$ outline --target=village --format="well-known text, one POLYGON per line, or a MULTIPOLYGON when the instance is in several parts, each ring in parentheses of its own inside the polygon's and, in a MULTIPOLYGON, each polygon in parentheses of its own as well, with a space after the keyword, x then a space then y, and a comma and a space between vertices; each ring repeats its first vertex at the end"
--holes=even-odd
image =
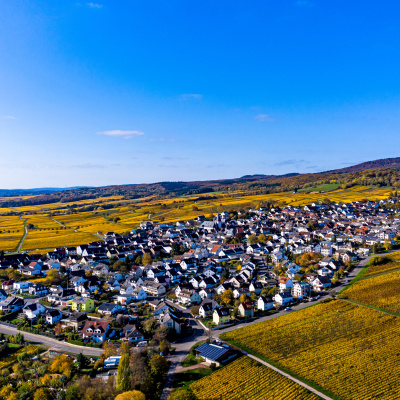
POLYGON ((320 296, 329 294, 338 283, 344 282, 355 264, 368 255, 396 247, 396 238, 400 233, 400 217, 397 210, 391 208, 392 200, 333 204, 314 204, 302 207, 264 208, 222 213, 208 218, 201 216, 194 220, 171 223, 143 222, 127 236, 109 232, 104 235, 104 240, 75 247, 60 247, 46 254, 3 254, 1 258, 1 280, 0 301, 1 323, 19 330, 43 335, 83 346, 98 347, 111 340, 118 344, 127 341, 138 348, 165 341, 168 352, 170 343, 193 334, 193 326, 199 326, 206 331, 219 329, 248 322, 277 312, 290 312, 292 305, 317 300, 320 296))

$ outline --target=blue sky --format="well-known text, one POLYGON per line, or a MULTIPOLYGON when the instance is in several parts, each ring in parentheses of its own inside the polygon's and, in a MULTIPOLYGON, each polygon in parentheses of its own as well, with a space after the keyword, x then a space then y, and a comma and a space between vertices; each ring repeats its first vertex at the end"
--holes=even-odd
POLYGON ((374 159, 399 156, 400 134, 400 50, 399 1, 382 2, 309 0, 211 1, 82 1, 0 0, 0 133, 1 142, 0 173, 0 188, 61 187, 82 185, 93 186, 164 181, 232 178, 254 173, 277 174, 292 172, 317 172, 374 159))

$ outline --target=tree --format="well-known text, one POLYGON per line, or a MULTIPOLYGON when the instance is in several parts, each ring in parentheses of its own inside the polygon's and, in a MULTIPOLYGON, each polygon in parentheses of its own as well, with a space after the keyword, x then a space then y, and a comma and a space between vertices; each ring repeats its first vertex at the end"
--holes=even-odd
POLYGON ((129 341, 124 341, 121 346, 121 354, 128 354, 129 356, 130 352, 130 346, 129 341))
POLYGON ((34 395, 34 400, 50 400, 51 398, 49 390, 46 388, 37 388, 34 395))
POLYGON ((66 391, 66 400, 80 400, 81 398, 78 386, 76 385, 78 384, 73 384, 68 387, 66 391))
POLYGON ((154 376, 159 378, 163 376, 168 370, 168 363, 166 359, 162 356, 158 355, 154 355, 150 360, 149 364, 151 373, 154 376))
POLYGON ((120 271, 122 267, 123 266, 125 265, 123 261, 120 260, 116 261, 116 262, 112 264, 112 269, 118 271, 120 271))
POLYGON ((60 322, 58 323, 57 324, 55 328, 55 332, 56 336, 57 336, 61 335, 62 331, 62 326, 60 322))
POLYGON ((199 306, 192 306, 190 309, 191 314, 197 316, 195 315, 199 315, 199 306))
POLYGON ((160 348, 160 352, 165 353, 163 352, 168 352, 170 350, 171 344, 166 340, 162 340, 160 343, 159 350, 160 348))
POLYGON ((146 400, 145 396, 142 392, 135 390, 131 391, 128 391, 124 393, 118 395, 115 399, 116 400, 146 400))
POLYGON ((131 389, 131 373, 129 365, 129 354, 125 353, 123 353, 119 362, 117 373, 116 388, 121 391, 127 391, 131 389))
POLYGON ((15 337, 14 342, 16 344, 23 344, 25 341, 24 337, 21 333, 17 333, 15 337))
POLYGON ((157 320, 153 317, 152 317, 148 319, 144 322, 144 328, 147 333, 152 334, 154 333, 158 325, 158 324, 157 320))
POLYGON ((130 365, 132 377, 131 380, 131 385, 132 389, 137 389, 141 388, 141 385, 145 382, 149 375, 148 366, 146 362, 146 358, 140 353, 138 354, 136 353, 131 355, 130 360, 130 365))
POLYGON ((250 245, 254 245, 258 243, 258 239, 256 235, 250 235, 249 237, 248 235, 247 241, 250 245))
POLYGON ((150 253, 144 253, 142 259, 142 263, 143 265, 147 265, 152 263, 152 257, 150 253))
POLYGON ((260 234, 258 237, 258 241, 261 243, 265 244, 267 241, 267 239, 265 235, 264 234, 260 234))
POLYGON ((225 268, 222 273, 222 278, 226 280, 229 279, 230 275, 229 270, 229 268, 225 268))
POLYGON ((87 365, 87 360, 85 356, 81 353, 79 353, 77 357, 77 359, 78 369, 81 370, 87 365))
POLYGON ((32 399, 34 392, 34 386, 27 382, 22 382, 18 389, 18 398, 22 400, 25 400, 32 399))
POLYGON ((234 295, 232 290, 226 290, 221 294, 220 298, 222 303, 226 305, 231 305, 234 299, 234 295))
POLYGON ((117 354, 117 350, 116 346, 115 346, 111 343, 105 341, 103 344, 103 347, 104 353, 103 353, 105 358, 107 358, 111 356, 116 356, 117 354))

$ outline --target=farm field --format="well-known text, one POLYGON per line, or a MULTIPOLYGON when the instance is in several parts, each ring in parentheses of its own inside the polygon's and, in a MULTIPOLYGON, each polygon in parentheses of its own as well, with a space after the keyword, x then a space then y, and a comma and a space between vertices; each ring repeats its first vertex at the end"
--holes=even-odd
MULTIPOLYGON (((347 298, 364 304, 369 305, 394 313, 400 315, 400 298, 399 294, 400 280, 400 271, 393 271, 377 276, 373 276, 361 279, 346 290, 341 294, 347 298)), ((400 263, 396 263, 398 268, 400 268, 400 263)))
POLYGON ((23 244, 22 248, 23 250, 40 249, 47 249, 51 248, 53 251, 55 247, 68 246, 76 246, 80 244, 86 244, 100 239, 93 234, 81 232, 75 232, 71 229, 60 229, 58 230, 46 230, 41 231, 33 230, 29 230, 28 234, 23 244))
POLYGON ((24 234, 24 218, 21 219, 17 216, 0 217, 0 250, 9 251, 15 250, 19 242, 24 234))
POLYGON ((317 400, 321 398, 311 392, 275 371, 267 367, 248 357, 244 356, 210 375, 192 383, 190 387, 199 400, 208 400, 219 399, 234 400, 249 399, 247 400, 282 399, 317 400))
POLYGON ((346 400, 399 399, 400 395, 398 380, 400 357, 400 344, 397 340, 400 330, 400 318, 340 300, 335 300, 328 303, 318 304, 290 314, 224 334, 223 338, 244 349, 268 360, 313 385, 329 392, 338 399, 346 400))
POLYGON ((364 273, 363 277, 374 275, 380 273, 389 271, 400 268, 400 262, 396 261, 388 261, 390 262, 385 262, 375 265, 370 265, 365 273, 364 273))

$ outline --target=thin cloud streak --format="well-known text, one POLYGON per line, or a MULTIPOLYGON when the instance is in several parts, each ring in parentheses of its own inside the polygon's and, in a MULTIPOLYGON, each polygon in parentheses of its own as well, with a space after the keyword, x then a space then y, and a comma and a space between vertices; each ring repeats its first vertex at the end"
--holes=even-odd
POLYGON ((0 116, 0 119, 5 120, 14 120, 18 119, 14 116, 8 115, 2 115, 4 116, 0 116))
POLYGON ((88 4, 87 2, 87 6, 91 8, 99 9, 103 7, 103 5, 96 3, 89 2, 88 4))
POLYGON ((203 99, 201 94, 182 94, 181 96, 181 100, 185 100, 184 101, 192 99, 199 100, 203 99))
POLYGON ((140 131, 132 130, 111 130, 107 131, 97 132, 98 135, 102 135, 114 137, 122 137, 125 139, 129 139, 135 136, 140 136, 144 135, 144 132, 140 131))
POLYGON ((267 114, 259 114, 255 116, 254 119, 260 122, 271 122, 276 120, 274 119, 267 114))

